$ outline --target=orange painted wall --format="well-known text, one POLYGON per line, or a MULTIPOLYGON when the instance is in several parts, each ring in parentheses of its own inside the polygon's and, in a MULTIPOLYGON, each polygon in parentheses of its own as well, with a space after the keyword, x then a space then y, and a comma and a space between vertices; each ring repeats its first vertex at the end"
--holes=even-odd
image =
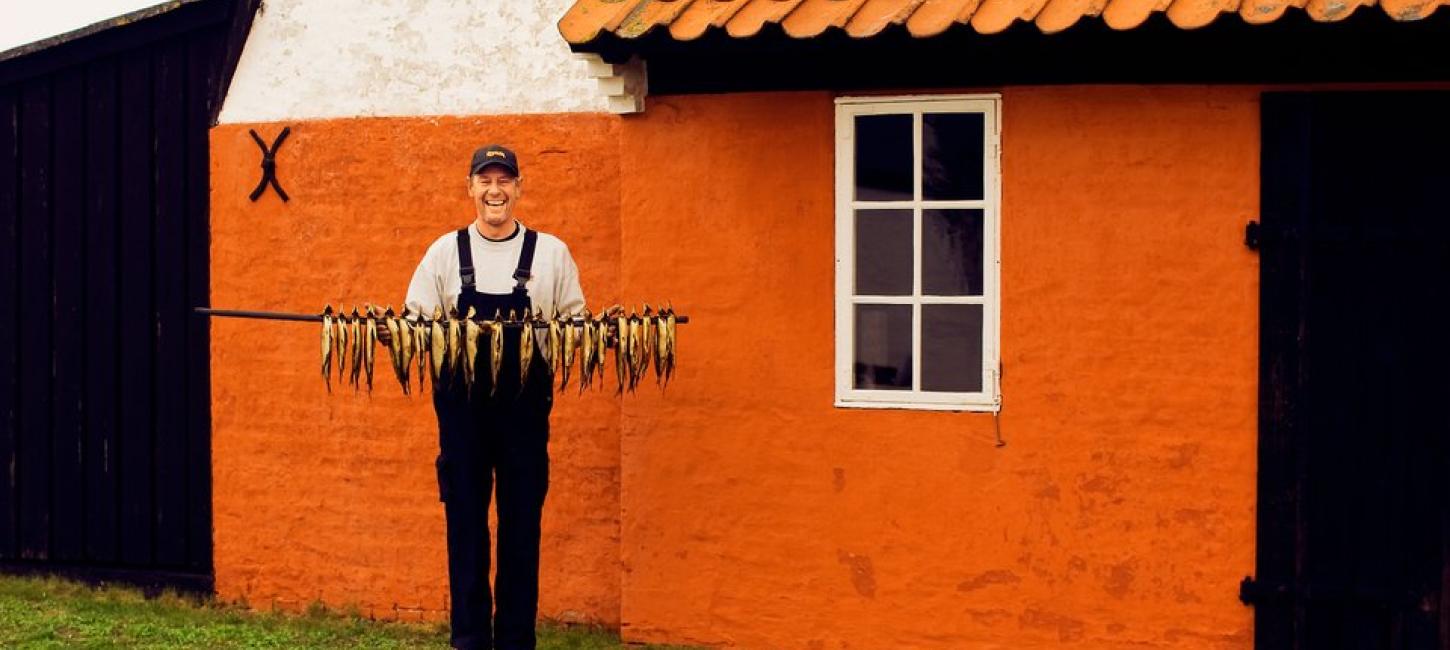
POLYGON ((994 418, 987 414, 853 410, 833 408, 833 97, 815 93, 650 98, 646 113, 622 120, 622 295, 673 297, 696 319, 680 337, 681 377, 666 396, 649 391, 624 403, 622 418, 622 621, 625 638, 764 648, 1250 648, 1252 612, 1236 600, 1238 579, 1252 571, 1254 553, 1257 259, 1240 241, 1258 202, 1258 92, 1247 88, 1066 88, 1003 91, 1002 329, 1005 448, 994 447, 994 418))
MULTIPOLYGON (((465 191, 467 159, 474 148, 494 139, 515 145, 523 166, 526 188, 518 214, 532 226, 561 236, 581 265, 583 287, 591 304, 617 300, 619 285, 618 120, 610 115, 540 117, 361 119, 295 123, 278 156, 278 176, 292 200, 286 204, 270 191, 255 204, 246 199, 259 176, 260 153, 246 131, 255 127, 269 143, 284 125, 225 125, 212 130, 212 304, 219 307, 315 312, 325 303, 364 301, 401 303, 415 265, 433 239, 474 219, 465 191)), ((433 468, 438 436, 429 395, 404 397, 391 377, 382 378, 373 394, 326 393, 317 369, 318 344, 314 326, 216 319, 212 331, 214 521, 216 585, 221 598, 246 598, 254 607, 298 608, 318 598, 337 608, 351 603, 379 618, 447 619, 447 583, 444 520, 433 468)), ((557 400, 550 446, 553 478, 544 523, 542 614, 556 618, 619 624, 618 404, 603 398, 557 400)))
MULTIPOLYGON (((571 243, 591 303, 670 299, 696 320, 682 330, 680 375, 665 395, 650 387, 621 403, 601 394, 555 401, 552 484, 545 516, 542 614, 619 625, 626 639, 767 648, 1250 648, 1252 618, 1235 594, 1254 557, 1257 259, 1240 241, 1258 202, 1258 90, 1243 88, 1012 88, 1003 93, 1002 329, 1005 448, 995 448, 992 415, 833 408, 833 103, 828 93, 790 93, 650 98, 642 115, 366 119, 294 124, 278 170, 294 201, 248 201, 260 156, 245 131, 254 126, 269 139, 282 125, 232 125, 213 130, 213 305, 306 311, 336 300, 398 300, 423 246, 467 220, 461 173, 472 146, 492 138, 516 143, 526 169, 523 218, 571 243)), ((315 372, 315 332, 306 326, 216 320, 213 326, 214 458, 217 586, 222 597, 246 596, 254 605, 357 602, 381 617, 440 617, 446 606, 443 519, 432 472, 437 436, 430 405, 387 384, 372 396, 326 395, 315 372)))

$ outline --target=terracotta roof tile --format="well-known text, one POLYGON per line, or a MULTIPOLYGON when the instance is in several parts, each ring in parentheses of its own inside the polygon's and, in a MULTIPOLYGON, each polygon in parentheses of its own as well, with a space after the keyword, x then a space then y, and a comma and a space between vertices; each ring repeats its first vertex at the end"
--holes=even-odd
POLYGON ((1287 0, 1243 0, 1239 9, 1240 17, 1245 21, 1252 24, 1264 24, 1278 19, 1289 7, 1294 6, 1302 8, 1304 0, 1291 1, 1287 0))
POLYGON ((613 31, 637 4, 637 0, 577 0, 560 20, 558 26, 561 33, 569 43, 581 43, 591 41, 603 31, 613 31))
POLYGON ((812 38, 834 28, 858 38, 873 36, 892 25, 903 24, 913 37, 929 37, 941 33, 955 24, 968 24, 981 34, 1003 31, 1018 20, 1033 21, 1042 32, 1051 33, 1066 29, 1086 18, 1099 16, 1110 27, 1121 30, 1137 27, 1153 13, 1162 11, 1173 24, 1186 29, 1207 25, 1226 13, 1235 13, 1247 23, 1271 23, 1293 8, 1302 8, 1313 20, 1327 22, 1342 20, 1362 6, 1376 4, 1393 19, 1403 21, 1417 20, 1428 16, 1450 0, 576 0, 559 22, 560 33, 572 44, 588 43, 607 30, 622 38, 636 38, 663 27, 674 40, 693 40, 715 28, 735 38, 747 38, 760 32, 768 23, 779 23, 787 34, 796 38, 812 38))
POLYGON ((941 33, 955 23, 968 20, 979 4, 979 0, 925 0, 907 20, 907 28, 912 35, 919 38, 933 36, 941 33))
POLYGON ((1167 17, 1177 26, 1190 29, 1204 26, 1212 22, 1222 11, 1237 11, 1239 0, 1175 0, 1167 10, 1167 17))
POLYGON ((980 33, 987 34, 997 33, 1005 29, 1018 19, 1032 19, 1046 4, 1046 0, 983 0, 970 21, 971 26, 980 33))
POLYGON ((754 35, 767 23, 773 23, 778 22, 802 3, 802 0, 752 0, 739 11, 726 25, 727 32, 730 36, 740 38, 754 35))
POLYGON ((1439 7, 1445 4, 1445 0, 1381 0, 1380 4, 1383 10, 1393 18, 1404 21, 1421 19, 1432 13, 1439 7))
POLYGON ((692 3, 685 11, 670 24, 670 32, 673 39, 685 41, 697 38, 711 27, 721 27, 746 5, 749 4, 750 0, 701 0, 692 3))
POLYGON ((805 0, 780 22, 787 34, 797 38, 806 38, 818 35, 829 27, 843 27, 860 7, 865 4, 865 0, 805 0))
POLYGON ((669 25, 691 4, 691 0, 642 0, 613 31, 618 35, 628 38, 636 37, 649 31, 657 25, 669 25))
POLYGON ((1036 16, 1034 20, 1037 27, 1044 33, 1054 33, 1070 27, 1084 16, 1097 16, 1103 9, 1104 0, 1050 0, 1036 16))
POLYGON ((1361 5, 1374 3, 1370 0, 1309 0, 1304 8, 1313 20, 1324 22, 1332 22, 1346 18, 1354 12, 1361 5))
POLYGON ((908 19, 925 0, 908 0, 904 2, 896 0, 867 0, 855 13, 845 26, 845 32, 854 37, 866 37, 874 35, 889 25, 902 23, 908 19))
POLYGON ((1165 8, 1162 0, 1110 0, 1109 4, 1105 7, 1102 16, 1106 24, 1111 28, 1121 30, 1130 29, 1139 25, 1150 15, 1155 11, 1160 11, 1165 8))

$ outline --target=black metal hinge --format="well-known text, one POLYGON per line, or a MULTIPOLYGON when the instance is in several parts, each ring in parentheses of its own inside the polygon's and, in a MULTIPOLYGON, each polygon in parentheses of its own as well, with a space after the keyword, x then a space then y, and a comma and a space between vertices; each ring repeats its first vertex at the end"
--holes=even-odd
POLYGON ((1298 229, 1291 226, 1267 226, 1257 221, 1251 220, 1246 224, 1244 232, 1244 242, 1247 247, 1253 250, 1260 250, 1264 245, 1292 241, 1298 238, 1298 229))
POLYGON ((1253 606, 1266 604, 1281 601, 1288 598, 1291 592, 1289 586, 1283 583, 1273 582, 1260 582, 1251 576, 1247 576, 1240 582, 1239 599, 1246 605, 1253 606))

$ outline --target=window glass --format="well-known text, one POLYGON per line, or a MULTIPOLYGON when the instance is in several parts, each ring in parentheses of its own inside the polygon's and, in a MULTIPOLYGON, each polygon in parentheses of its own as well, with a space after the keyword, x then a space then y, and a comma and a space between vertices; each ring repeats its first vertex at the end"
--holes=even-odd
POLYGON ((855 239, 855 291, 857 295, 910 295, 913 290, 913 235, 912 210, 908 209, 856 210, 855 239))
POLYGON ((983 236, 984 231, 983 211, 979 209, 924 209, 922 213, 922 294, 937 296, 980 296, 983 292, 984 253, 983 236))
POLYGON ((983 307, 978 304, 928 304, 922 306, 922 368, 921 389, 925 391, 946 391, 977 392, 982 390, 983 371, 982 356, 982 339, 983 307))
POLYGON ((862 304, 855 306, 855 322, 854 385, 856 389, 912 389, 912 307, 908 305, 878 305, 862 304))
POLYGON ((912 114, 895 115, 860 115, 855 118, 855 199, 862 201, 895 200, 910 200, 914 199, 913 182, 913 163, 912 114))
POLYGON ((927 200, 978 200, 984 197, 984 115, 980 113, 927 113, 923 115, 922 134, 923 159, 922 164, 922 199, 927 200))

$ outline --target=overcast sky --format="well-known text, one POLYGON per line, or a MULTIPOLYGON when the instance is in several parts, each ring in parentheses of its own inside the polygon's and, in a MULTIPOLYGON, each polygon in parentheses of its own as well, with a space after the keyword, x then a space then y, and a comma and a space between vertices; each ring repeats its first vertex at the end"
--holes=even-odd
POLYGON ((162 2, 157 0, 0 0, 0 52, 56 35, 61 34, 162 2))

